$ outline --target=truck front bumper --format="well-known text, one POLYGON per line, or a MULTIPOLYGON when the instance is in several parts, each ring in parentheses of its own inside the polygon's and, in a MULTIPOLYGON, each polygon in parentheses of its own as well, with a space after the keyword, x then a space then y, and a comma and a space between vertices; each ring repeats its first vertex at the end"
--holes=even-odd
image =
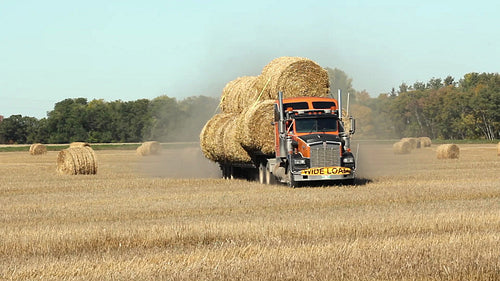
POLYGON ((297 173, 293 173, 293 177, 294 181, 298 182, 317 181, 334 181, 339 180, 339 181, 343 180, 354 179, 354 172, 350 173, 351 174, 339 175, 303 175, 299 172, 295 172, 297 173))

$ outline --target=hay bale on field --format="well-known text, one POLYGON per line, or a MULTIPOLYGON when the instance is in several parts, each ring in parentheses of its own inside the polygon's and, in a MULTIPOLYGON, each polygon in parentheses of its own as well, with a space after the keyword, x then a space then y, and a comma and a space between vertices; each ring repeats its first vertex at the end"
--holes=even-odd
POLYGON ((161 144, 157 141, 149 141, 142 143, 136 150, 136 154, 140 156, 158 155, 159 154, 161 153, 161 144))
POLYGON ((328 74, 326 70, 310 59, 298 57, 280 57, 273 60, 264 67, 256 82, 256 86, 259 92, 262 91, 262 99, 277 99, 277 92, 282 91, 285 98, 304 96, 327 97, 330 92, 330 86, 328 74))
POLYGON ((421 147, 420 141, 419 138, 402 138, 401 141, 408 141, 410 143, 411 147, 411 149, 416 149, 421 147))
POLYGON ((57 171, 62 174, 74 175, 78 175, 80 174, 84 175, 97 174, 97 160, 94 152, 92 148, 88 146, 84 146, 82 147, 72 147, 65 149, 61 150, 58 154, 57 161, 57 171))
POLYGON ((70 143, 69 147, 71 148, 74 147, 90 147, 90 144, 86 142, 74 142, 70 143))
POLYGON ((40 143, 35 143, 30 146, 29 151, 30 155, 41 155, 47 153, 47 149, 46 146, 40 143))
POLYGON ((420 137, 419 139, 422 147, 430 147, 432 143, 431 139, 428 137, 420 137))
POLYGON ((400 141, 393 144, 393 150, 394 154, 409 154, 411 150, 411 145, 409 141, 400 141))
POLYGON ((274 136, 274 129, 271 123, 274 121, 274 100, 265 100, 256 104, 241 115, 238 122, 237 134, 237 138, 242 147, 250 151, 260 151, 265 154, 273 154, 274 152, 275 141, 274 136))
POLYGON ((437 147, 437 159, 458 159, 460 151, 459 147, 455 144, 442 144, 437 147))
POLYGON ((245 76, 244 77, 240 77, 226 84, 222 92, 221 100, 220 105, 221 110, 225 113, 240 113, 250 106, 258 99, 259 93, 256 87, 257 76, 245 76))

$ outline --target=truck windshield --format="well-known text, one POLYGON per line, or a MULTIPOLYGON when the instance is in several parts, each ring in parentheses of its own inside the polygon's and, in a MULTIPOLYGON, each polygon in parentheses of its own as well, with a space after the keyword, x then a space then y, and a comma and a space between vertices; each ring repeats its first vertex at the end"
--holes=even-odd
POLYGON ((297 133, 323 132, 328 132, 337 131, 337 119, 333 118, 319 118, 315 119, 311 118, 307 118, 303 119, 295 119, 295 128, 297 133))

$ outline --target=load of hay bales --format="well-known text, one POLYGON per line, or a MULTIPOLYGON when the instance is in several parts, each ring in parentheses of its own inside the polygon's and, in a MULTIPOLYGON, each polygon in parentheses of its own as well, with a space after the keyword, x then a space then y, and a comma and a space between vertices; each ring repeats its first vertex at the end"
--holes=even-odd
POLYGON ((274 153, 274 130, 271 124, 274 117, 273 103, 277 98, 278 91, 282 91, 284 98, 301 97, 308 96, 313 97, 326 97, 330 94, 328 72, 313 61, 305 58, 295 57, 281 57, 273 60, 265 66, 259 76, 243 76, 229 82, 224 88, 221 97, 220 108, 222 112, 215 115, 206 123, 200 134, 200 146, 205 157, 216 162, 248 162, 252 160, 248 152, 258 151, 269 155, 274 153))
POLYGON ((222 140, 224 151, 224 159, 230 162, 250 162, 251 158, 246 150, 241 145, 237 138, 237 133, 239 118, 230 118, 224 127, 223 134, 223 140, 222 140))
POLYGON ((149 141, 142 143, 136 150, 136 154, 140 156, 158 155, 159 154, 161 153, 161 144, 157 141, 149 141))
POLYGON ((428 137, 420 137, 419 139, 422 147, 430 147, 432 144, 432 142, 430 138, 428 137))
POLYGON ((263 99, 277 99, 277 92, 282 91, 285 98, 304 96, 317 97, 328 97, 330 89, 328 73, 326 70, 310 59, 298 57, 280 57, 273 60, 264 67, 256 82, 257 89, 263 92, 263 99))
POLYGON ((265 154, 273 154, 275 142, 274 135, 274 128, 272 124, 274 117, 274 108, 275 100, 265 100, 248 109, 245 113, 240 116, 238 124, 238 132, 236 135, 241 146, 250 151, 260 151, 265 154))
POLYGON ((90 144, 86 142, 74 142, 70 143, 69 147, 71 148, 74 147, 90 147, 90 144))
POLYGON ((58 154, 57 161, 57 171, 62 174, 75 175, 91 175, 97 173, 97 160, 95 154, 93 150, 90 146, 83 146, 81 147, 72 147, 65 149, 61 150, 58 154))
POLYGON ((460 151, 459 147, 455 144, 442 144, 437 147, 437 152, 436 150, 437 155, 437 159, 458 159, 459 157, 460 151))
POLYGON ((223 90, 220 103, 220 107, 223 112, 228 113, 240 113, 253 104, 258 98, 259 92, 255 85, 257 78, 256 76, 243 76, 245 77, 240 77, 226 84, 223 90))
POLYGON ((393 144, 393 150, 394 154, 409 154, 411 151, 411 144, 409 141, 405 140, 402 140, 393 144))
POLYGON ((216 132, 220 127, 223 122, 223 119, 231 118, 234 114, 224 113, 220 113, 213 116, 205 125, 202 130, 200 134, 200 143, 201 149, 205 157, 213 161, 217 161, 219 159, 219 155, 216 155, 216 148, 222 144, 216 142, 216 136, 217 138, 216 132))
POLYGON ((40 143, 35 143, 30 146, 29 151, 30 155, 41 155, 47 153, 47 149, 46 146, 40 143))

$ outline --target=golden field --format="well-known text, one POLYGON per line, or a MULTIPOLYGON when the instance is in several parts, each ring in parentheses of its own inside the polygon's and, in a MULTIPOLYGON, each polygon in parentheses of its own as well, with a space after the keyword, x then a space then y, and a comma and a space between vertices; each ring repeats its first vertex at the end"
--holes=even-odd
POLYGON ((0 280, 500 280, 500 158, 496 152, 496 146, 487 144, 460 145, 460 159, 436 159, 436 146, 414 150, 409 155, 394 155, 390 144, 373 144, 361 143, 359 147, 359 178, 354 186, 320 186, 291 189, 283 185, 268 186, 241 180, 216 179, 217 167, 201 158, 197 149, 167 149, 159 156, 140 157, 130 150, 96 150, 98 169, 96 175, 59 175, 56 171, 57 152, 51 151, 43 155, 33 156, 26 152, 0 152, 0 280))

